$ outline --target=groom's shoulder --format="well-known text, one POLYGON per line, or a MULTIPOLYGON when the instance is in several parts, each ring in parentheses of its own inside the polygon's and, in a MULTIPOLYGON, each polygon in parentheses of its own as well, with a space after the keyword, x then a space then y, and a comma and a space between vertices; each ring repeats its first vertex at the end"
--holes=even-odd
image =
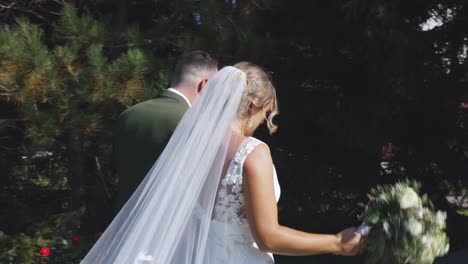
POLYGON ((185 111, 188 106, 185 102, 181 102, 177 97, 170 92, 164 90, 158 94, 155 98, 144 101, 136 104, 127 109, 125 112, 131 113, 132 112, 139 112, 143 111, 145 112, 150 111, 159 112, 163 112, 166 110, 172 110, 175 108, 180 108, 185 111))
POLYGON ((128 108, 124 111, 121 113, 120 118, 125 117, 127 116, 146 112, 152 108, 149 106, 154 104, 150 102, 155 99, 149 99, 151 100, 144 101, 136 104, 128 108))
POLYGON ((153 98, 155 99, 150 99, 136 104, 127 109, 126 112, 140 111, 143 110, 150 108, 152 108, 156 105, 160 104, 161 103, 159 98, 153 98))
POLYGON ((125 110, 122 114, 129 114, 140 113, 155 112, 159 111, 167 105, 164 99, 159 97, 155 97, 157 98, 150 99, 136 104, 132 106, 125 110))
POLYGON ((181 104, 177 104, 172 101, 174 100, 168 100, 163 97, 157 97, 136 104, 130 107, 123 112, 121 114, 118 119, 123 120, 131 120, 136 119, 140 120, 149 119, 153 120, 156 119, 170 119, 176 117, 182 116, 187 109, 185 105, 181 104))

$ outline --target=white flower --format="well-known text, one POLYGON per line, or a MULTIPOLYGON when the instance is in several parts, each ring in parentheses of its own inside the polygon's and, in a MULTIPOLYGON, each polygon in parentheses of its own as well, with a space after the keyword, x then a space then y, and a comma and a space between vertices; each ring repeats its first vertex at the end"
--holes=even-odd
POLYGON ((422 243, 426 244, 428 240, 428 237, 425 235, 421 237, 421 239, 422 243))
POLYGON ((420 200, 418 194, 410 187, 406 187, 402 192, 401 197, 400 195, 399 202, 400 206, 402 209, 406 209, 419 206, 420 204, 420 200))
POLYGON ((447 244, 444 251, 444 255, 448 253, 449 249, 450 245, 449 247, 449 244, 447 244))
POLYGON ((439 211, 437 211, 436 218, 436 222, 439 227, 443 227, 445 224, 446 217, 447 217, 445 212, 439 211))
MULTIPOLYGON (((377 239, 372 241, 383 245, 382 241, 387 241, 392 242, 395 238, 397 233, 400 229, 400 223, 404 234, 398 235, 397 239, 403 241, 392 249, 396 255, 387 257, 389 258, 384 260, 389 263, 399 263, 398 260, 405 259, 405 263, 433 263, 436 257, 446 254, 448 250, 448 238, 443 230, 446 224, 446 214, 442 211, 435 211, 430 208, 423 206, 423 198, 417 193, 417 189, 410 188, 410 184, 401 183, 393 186, 374 189, 369 196, 371 200, 366 207, 365 222, 375 225, 381 222, 382 228, 376 229, 373 235, 369 237, 369 240, 377 239), (394 210, 394 204, 398 204, 399 210, 394 210), (396 219, 398 225, 394 229, 396 219), (374 219, 377 219, 376 223, 372 223, 374 219)), ((369 253, 378 262, 383 261, 381 251, 388 249, 383 248, 369 253)))
POLYGON ((425 244, 426 248, 428 248, 428 249, 432 248, 432 246, 434 242, 434 240, 432 236, 427 236, 425 235, 421 237, 421 241, 425 244))
POLYGON ((414 236, 420 235, 423 230, 423 227, 421 223, 418 221, 412 218, 405 223, 405 225, 406 229, 414 236))
POLYGON ((420 206, 417 213, 418 213, 418 216, 421 220, 423 217, 423 210, 422 206, 420 206))

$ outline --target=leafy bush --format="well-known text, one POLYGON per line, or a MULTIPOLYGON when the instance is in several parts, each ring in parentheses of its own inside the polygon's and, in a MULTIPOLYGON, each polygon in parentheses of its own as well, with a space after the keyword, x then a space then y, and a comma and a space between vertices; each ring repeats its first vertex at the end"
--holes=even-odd
POLYGON ((0 231, 0 247, 2 250, 0 254, 0 263, 5 263, 12 264, 16 263, 27 264, 31 263, 66 264, 74 264, 79 263, 81 259, 88 250, 101 234, 100 232, 95 234, 91 237, 82 237, 78 235, 79 229, 79 216, 78 212, 72 212, 55 215, 47 219, 30 227, 26 233, 22 233, 15 235, 8 235, 0 231))

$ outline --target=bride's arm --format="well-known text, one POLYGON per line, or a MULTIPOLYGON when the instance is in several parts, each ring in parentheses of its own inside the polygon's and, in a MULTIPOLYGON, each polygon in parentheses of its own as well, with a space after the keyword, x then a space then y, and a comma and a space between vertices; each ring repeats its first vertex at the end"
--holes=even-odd
POLYGON ((244 191, 247 217, 249 225, 255 240, 260 250, 283 255, 309 255, 330 253, 344 255, 356 255, 358 252, 358 245, 361 238, 359 234, 354 233, 355 228, 348 228, 337 234, 320 234, 308 233, 282 226, 278 222, 278 217, 277 206, 274 192, 273 173, 273 165, 270 152, 266 145, 260 143, 250 154, 244 162, 244 191))

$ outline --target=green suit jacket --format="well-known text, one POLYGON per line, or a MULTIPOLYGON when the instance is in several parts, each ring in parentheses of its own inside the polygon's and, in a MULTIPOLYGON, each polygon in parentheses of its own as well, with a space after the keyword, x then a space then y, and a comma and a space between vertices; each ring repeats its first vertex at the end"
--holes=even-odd
POLYGON ((174 130, 189 106, 183 97, 171 91, 164 90, 156 98, 134 105, 122 113, 117 120, 114 127, 113 136, 113 160, 117 174, 118 183, 117 188, 116 208, 116 213, 121 209, 133 193, 154 164, 168 142, 174 130))

